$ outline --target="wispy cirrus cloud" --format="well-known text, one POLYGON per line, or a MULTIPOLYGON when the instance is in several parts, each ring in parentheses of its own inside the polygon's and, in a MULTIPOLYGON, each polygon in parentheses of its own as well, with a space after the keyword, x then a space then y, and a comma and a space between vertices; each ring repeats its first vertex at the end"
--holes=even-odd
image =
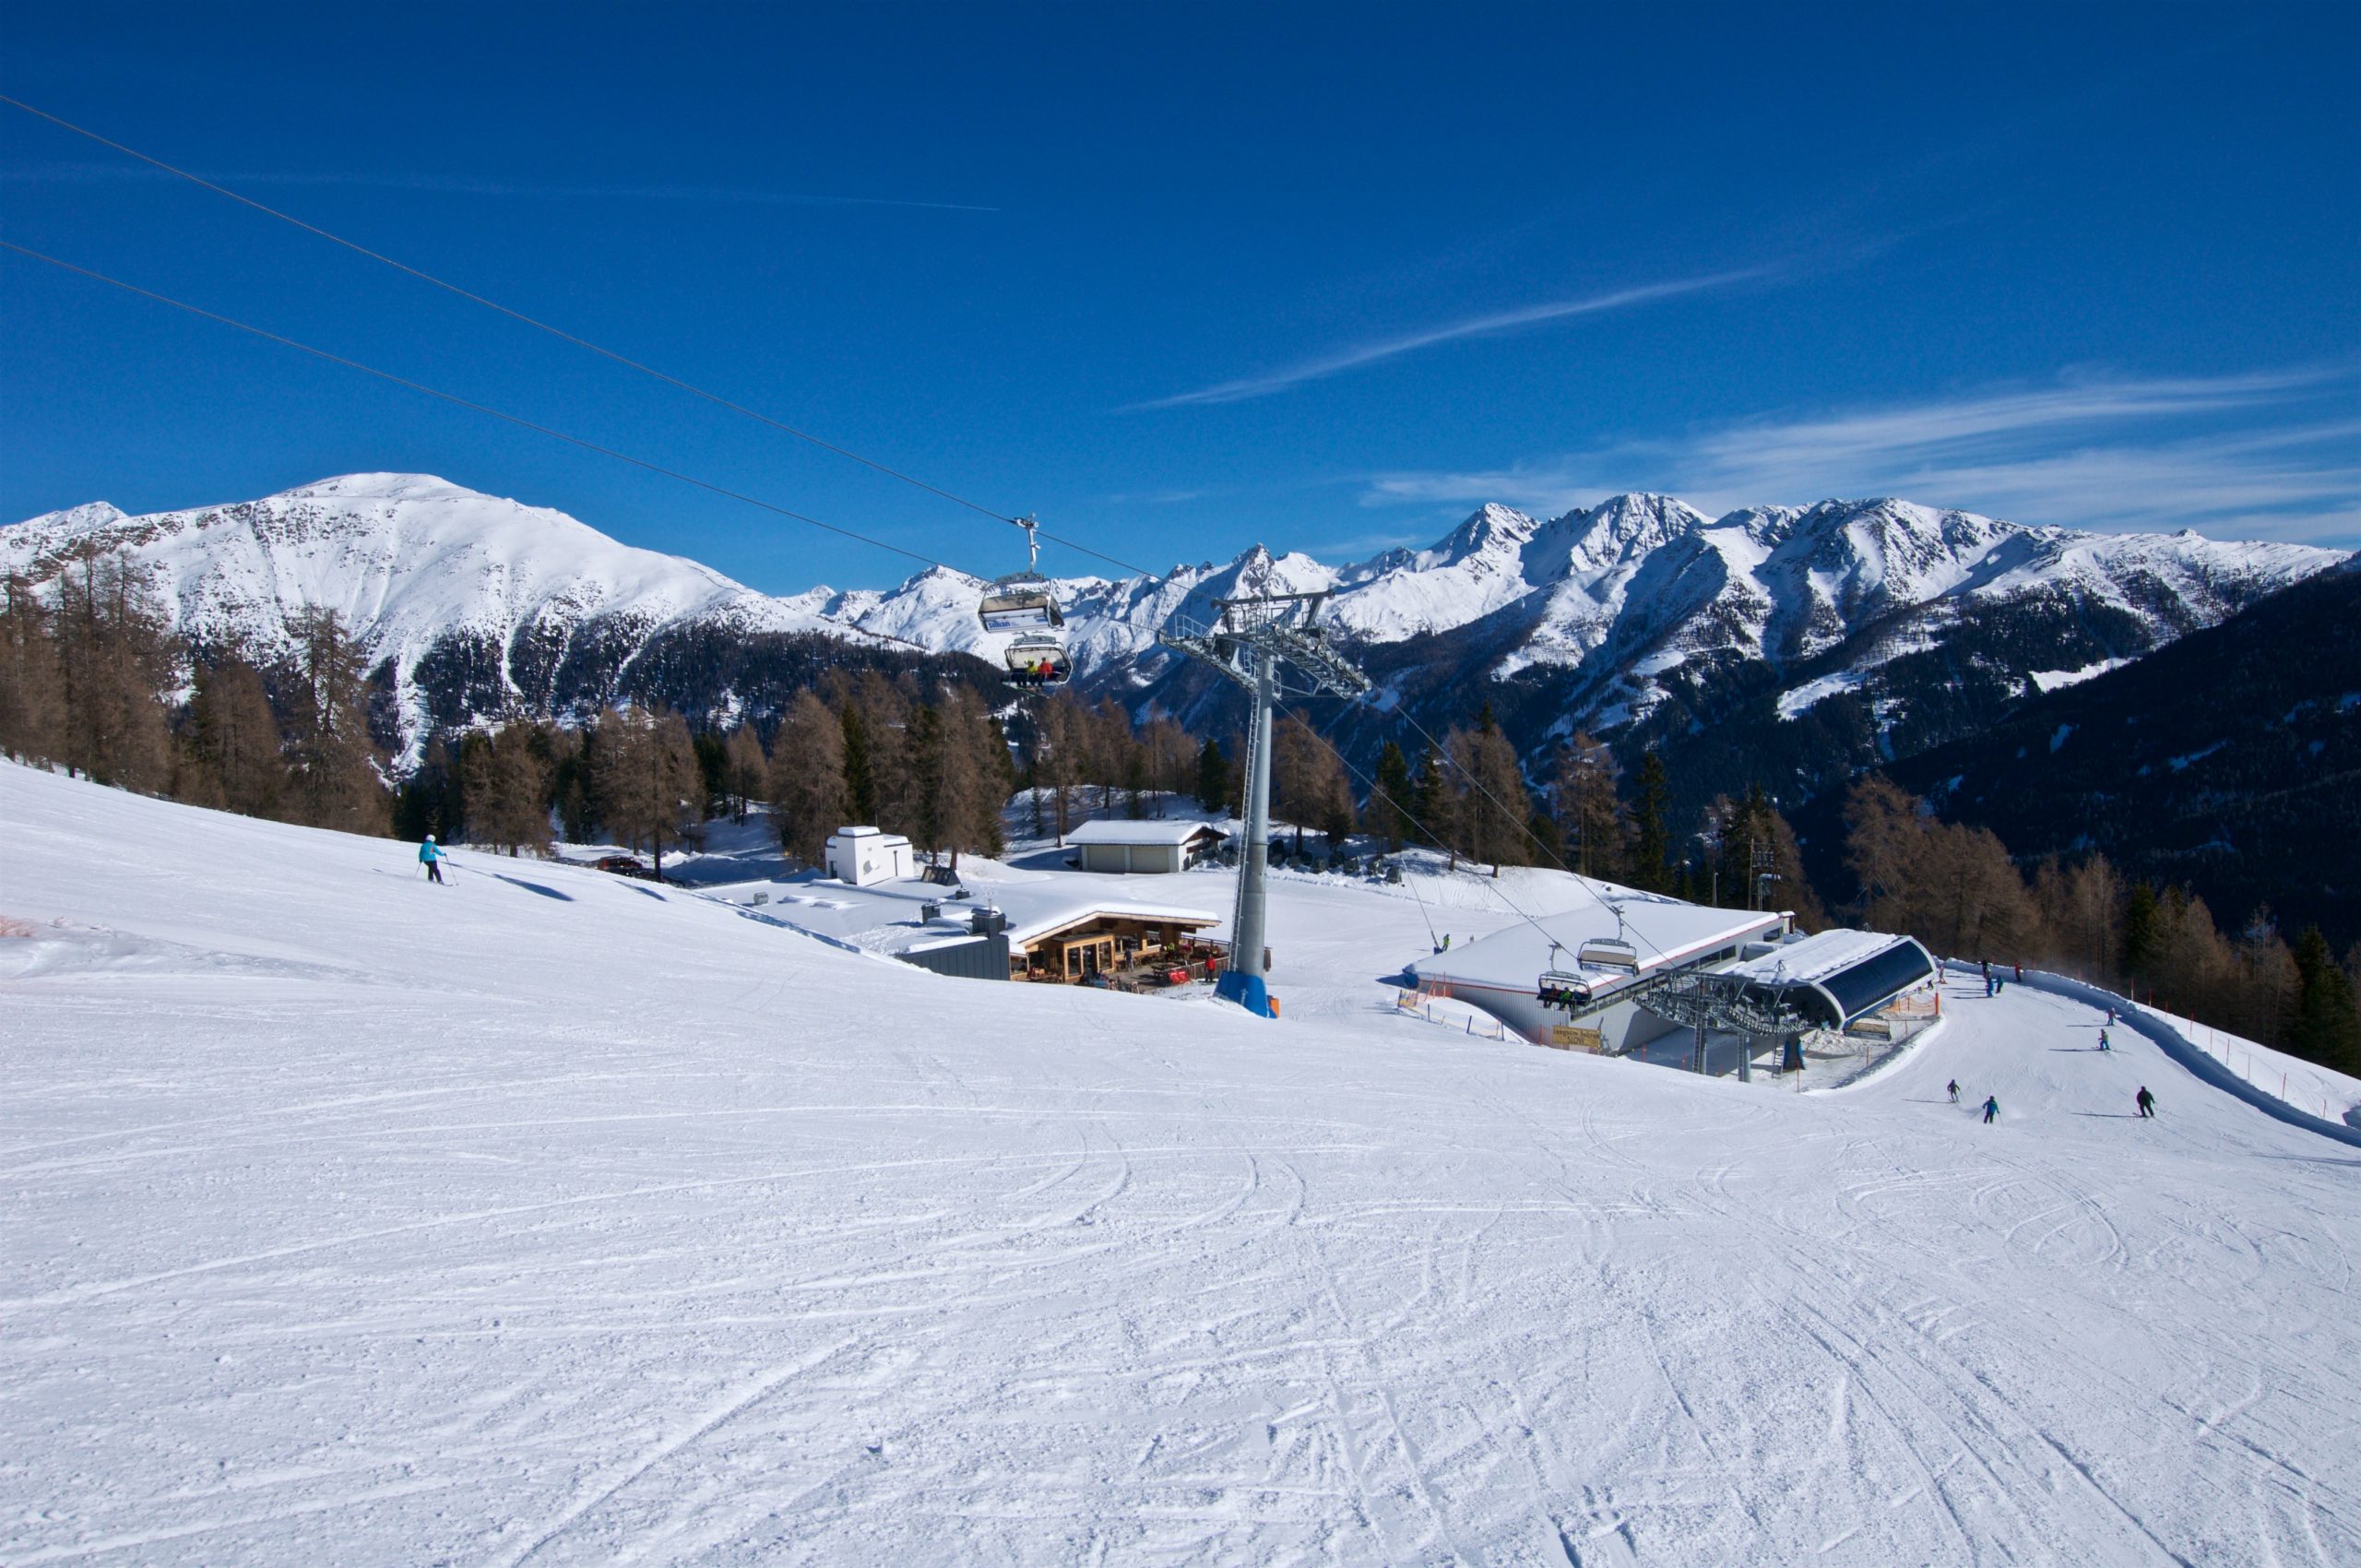
POLYGON ((1226 381, 1188 392, 1131 405, 1128 411, 1235 402, 1274 395, 1307 382, 1321 379, 1454 340, 1510 333, 1556 321, 1624 309, 1657 301, 1725 288, 1770 276, 1776 268, 1762 267, 1634 286, 1586 296, 1558 300, 1462 319, 1338 350, 1259 374, 1226 381))
MULTIPOLYGON (((511 182, 423 174, 248 171, 205 173, 203 178, 234 189, 253 187, 347 187, 527 199, 636 200, 767 206, 897 208, 985 213, 1002 210, 994 207, 896 197, 826 195, 721 186, 511 182)), ((0 170, 0 184, 96 184, 170 181, 173 176, 153 168, 100 163, 67 163, 0 170)))
POLYGON ((2041 386, 1988 389, 1951 398, 1728 423, 1677 439, 1628 440, 1503 468, 1468 471, 1409 470, 1370 475, 1363 488, 1364 505, 1470 505, 1495 499, 1530 510, 1562 511, 1624 490, 1672 491, 1711 513, 1747 505, 1889 493, 2034 522, 2109 529, 2195 529, 2297 540, 2361 542, 2361 416, 2355 416, 2355 374, 2350 367, 2310 367, 2223 376, 2123 378, 2080 374, 2041 386))

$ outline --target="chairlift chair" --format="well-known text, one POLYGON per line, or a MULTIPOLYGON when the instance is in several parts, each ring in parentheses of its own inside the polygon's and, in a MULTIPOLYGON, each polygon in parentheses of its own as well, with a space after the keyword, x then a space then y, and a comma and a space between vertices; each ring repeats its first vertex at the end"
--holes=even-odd
POLYGON ((979 621, 984 630, 994 633, 1044 631, 1062 625, 1062 617, 1051 582, 1038 574, 1037 524, 1030 517, 1014 520, 1027 533, 1028 568, 996 578, 984 592, 979 606, 979 621))
POLYGON ((1592 1000, 1592 985, 1589 978, 1581 974, 1553 969, 1544 973, 1536 983, 1536 999, 1543 1006, 1572 1008, 1586 1004, 1592 1000))
POLYGON ((1017 636, 1007 645, 1003 655, 1009 683, 1021 687, 1052 689, 1064 686, 1071 677, 1071 663, 1062 640, 1038 632, 1017 636))
POLYGON ((1632 944, 1619 938, 1595 938, 1582 944, 1577 952, 1577 963, 1585 968, 1596 967, 1625 969, 1636 972, 1639 967, 1639 956, 1632 944))

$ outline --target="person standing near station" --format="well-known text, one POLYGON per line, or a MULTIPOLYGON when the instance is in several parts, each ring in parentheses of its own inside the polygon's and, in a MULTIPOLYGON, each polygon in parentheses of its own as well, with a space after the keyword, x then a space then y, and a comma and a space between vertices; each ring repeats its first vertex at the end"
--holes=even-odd
POLYGON ((418 859, 424 868, 428 881, 437 885, 444 885, 440 865, 443 856, 433 835, 428 834, 420 848, 418 859))

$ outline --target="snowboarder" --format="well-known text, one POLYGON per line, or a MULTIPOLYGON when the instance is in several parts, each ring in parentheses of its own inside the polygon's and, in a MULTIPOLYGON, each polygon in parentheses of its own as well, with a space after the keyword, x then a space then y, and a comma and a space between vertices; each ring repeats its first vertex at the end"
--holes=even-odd
POLYGON ((2152 1119, 2155 1116, 2154 1106, 2154 1098, 2145 1086, 2142 1086, 2134 1098, 2140 1118, 2152 1119))
POLYGON ((1999 1109, 1996 1097, 1988 1096, 1982 1108, 1984 1124, 1990 1124, 1996 1120, 1999 1109))
POLYGON ((1957 1104, 1960 1094, 1960 1087, 1955 1079, 1949 1082, 1947 1087, 1950 1103, 1957 1104))
POLYGON ((425 837, 419 852, 419 860, 424 867, 428 880, 435 885, 443 885, 444 879, 440 871, 442 853, 437 847, 434 836, 430 834, 425 837))

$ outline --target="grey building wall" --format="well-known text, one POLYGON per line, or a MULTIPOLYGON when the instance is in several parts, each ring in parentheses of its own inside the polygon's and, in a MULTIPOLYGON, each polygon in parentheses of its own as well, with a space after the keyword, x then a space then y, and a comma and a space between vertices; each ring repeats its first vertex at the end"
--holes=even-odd
POLYGON ((1001 933, 897 955, 903 962, 951 977, 1007 981, 1010 977, 1010 949, 1007 935, 1001 933))
POLYGON ((1091 843, 1080 846, 1080 869, 1092 872, 1121 873, 1176 873, 1181 869, 1182 847, 1176 845, 1133 845, 1091 843))

